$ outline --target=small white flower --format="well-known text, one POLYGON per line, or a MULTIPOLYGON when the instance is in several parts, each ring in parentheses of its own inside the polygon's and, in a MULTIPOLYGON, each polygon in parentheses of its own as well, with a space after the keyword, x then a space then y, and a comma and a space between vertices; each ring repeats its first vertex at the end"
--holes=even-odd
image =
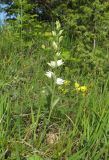
POLYGON ((61 66, 64 62, 63 63, 62 59, 61 59, 57 61, 57 66, 61 66))
POLYGON ((54 61, 49 62, 51 63, 47 63, 50 67, 55 68, 56 66, 56 62, 54 61))
POLYGON ((61 61, 63 60, 61 59, 57 61, 51 61, 50 63, 46 63, 51 67, 54 68, 60 66, 65 62, 61 61))
POLYGON ((49 78, 52 78, 54 75, 54 73, 50 71, 47 71, 45 75, 49 78))
POLYGON ((60 78, 57 78, 56 80, 56 84, 61 85, 64 83, 64 80, 60 78))

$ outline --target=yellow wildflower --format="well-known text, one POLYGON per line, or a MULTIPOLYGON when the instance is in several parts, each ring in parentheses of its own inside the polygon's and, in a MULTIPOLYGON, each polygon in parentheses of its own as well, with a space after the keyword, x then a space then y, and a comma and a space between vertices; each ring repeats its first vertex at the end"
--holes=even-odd
POLYGON ((74 89, 76 89, 76 91, 81 91, 81 87, 79 87, 74 89))
POLYGON ((87 87, 85 86, 81 86, 80 88, 81 92, 86 92, 87 91, 87 87))
POLYGON ((76 91, 80 91, 81 89, 80 84, 76 82, 75 81, 75 85, 74 83, 76 91))
POLYGON ((75 83, 75 88, 79 88, 80 86, 80 84, 76 82, 75 83))

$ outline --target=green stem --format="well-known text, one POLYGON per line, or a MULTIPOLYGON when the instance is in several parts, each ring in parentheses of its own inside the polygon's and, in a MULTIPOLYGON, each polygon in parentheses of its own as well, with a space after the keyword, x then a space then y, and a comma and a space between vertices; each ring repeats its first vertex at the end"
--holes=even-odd
POLYGON ((52 112, 54 107, 53 104, 55 92, 55 88, 56 84, 55 86, 55 80, 54 80, 52 88, 53 88, 52 91, 51 100, 50 107, 50 111, 48 117, 48 118, 45 123, 44 130, 43 128, 43 133, 40 138, 39 143, 38 147, 39 146, 40 146, 44 137, 45 137, 46 133, 47 127, 49 124, 52 112))
POLYGON ((53 86, 53 87, 51 99, 50 110, 48 118, 47 122, 48 120, 48 124, 49 123, 53 109, 54 108, 53 105, 54 98, 55 92, 55 86, 56 86, 54 81, 53 86))

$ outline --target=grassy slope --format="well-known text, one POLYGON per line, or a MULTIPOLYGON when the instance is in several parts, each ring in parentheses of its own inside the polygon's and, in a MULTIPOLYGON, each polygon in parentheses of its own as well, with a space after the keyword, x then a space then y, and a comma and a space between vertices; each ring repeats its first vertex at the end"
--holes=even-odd
MULTIPOLYGON (((56 103, 53 112, 49 118, 50 106, 50 95, 45 90, 45 86, 49 85, 49 81, 44 74, 47 69, 45 63, 48 62, 49 56, 48 57, 40 46, 33 47, 33 54, 27 54, 24 50, 21 54, 19 44, 14 44, 14 40, 10 34, 11 33, 5 32, 2 37, 0 47, 0 159, 3 160, 7 159, 10 160, 20 160, 29 159, 28 157, 34 155, 38 155, 45 159, 49 158, 59 160, 63 159, 68 160, 109 160, 109 150, 108 152, 109 144, 109 94, 107 90, 107 83, 105 85, 103 93, 98 86, 97 82, 93 82, 93 87, 89 89, 88 95, 84 97, 78 94, 74 93, 74 95, 62 95, 56 92, 56 97, 60 97, 60 101, 56 103), (51 145, 51 140, 53 142, 51 145)), ((85 77, 81 75, 79 76, 83 78, 83 82, 85 82, 85 77)), ((36 157, 36 159, 36 160, 41 158, 36 157)), ((30 160, 35 159, 31 157, 30 160)))

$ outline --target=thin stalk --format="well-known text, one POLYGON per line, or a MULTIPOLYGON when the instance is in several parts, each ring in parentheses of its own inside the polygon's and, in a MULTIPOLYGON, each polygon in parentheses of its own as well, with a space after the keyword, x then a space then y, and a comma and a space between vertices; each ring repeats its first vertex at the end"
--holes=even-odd
POLYGON ((37 146, 40 146, 42 141, 46 134, 47 128, 47 127, 49 124, 51 116, 53 111, 54 105, 53 105, 55 93, 55 85, 56 87, 55 82, 53 82, 53 86, 51 98, 50 108, 50 112, 49 113, 48 118, 45 123, 42 135, 41 136, 39 141, 39 145, 37 146))
POLYGON ((54 108, 53 105, 54 98, 55 92, 55 88, 56 86, 54 81, 53 86, 53 88, 52 93, 50 106, 50 110, 48 118, 48 123, 49 123, 53 109, 54 108))

